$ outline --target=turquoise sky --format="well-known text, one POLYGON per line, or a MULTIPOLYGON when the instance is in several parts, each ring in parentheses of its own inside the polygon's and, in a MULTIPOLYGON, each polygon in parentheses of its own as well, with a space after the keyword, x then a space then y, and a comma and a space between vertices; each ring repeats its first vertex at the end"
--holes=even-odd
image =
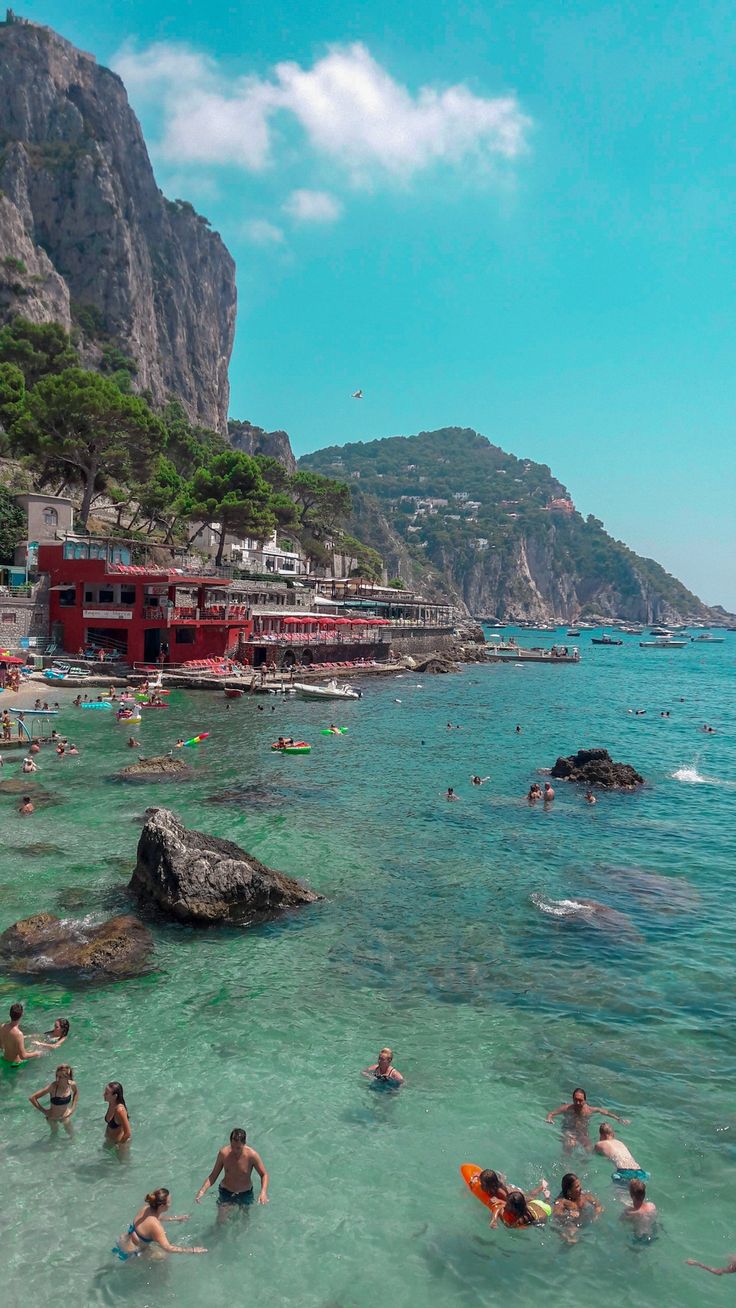
POLYGON ((232 415, 289 431, 297 454, 326 444, 456 425, 471 425, 508 450, 549 463, 584 512, 595 512, 614 535, 662 562, 707 600, 736 607, 736 456, 734 452, 734 299, 736 79, 733 74, 736 20, 732 3, 492 0, 250 0, 246 3, 19 2, 19 12, 55 28, 123 73, 165 193, 190 199, 220 231, 237 260, 240 308, 232 374, 232 415))

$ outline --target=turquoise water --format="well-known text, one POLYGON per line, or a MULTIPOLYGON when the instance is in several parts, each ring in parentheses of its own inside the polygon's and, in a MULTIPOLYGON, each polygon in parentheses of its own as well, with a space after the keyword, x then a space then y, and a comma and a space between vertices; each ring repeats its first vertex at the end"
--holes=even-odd
MULTIPOLYGON (((415 1308, 597 1301, 676 1304, 719 1286, 683 1263, 686 1256, 718 1261, 733 1245, 734 1108, 733 810, 736 799, 735 642, 666 653, 592 647, 584 633, 580 667, 469 666, 456 676, 364 681, 365 699, 327 712, 318 704, 239 701, 229 710, 213 696, 173 694, 169 711, 147 714, 137 731, 147 753, 209 728, 212 738, 192 758, 197 774, 189 784, 126 788, 107 779, 130 760, 126 732, 104 715, 65 710, 60 724, 82 747, 79 760, 43 757, 39 781, 54 800, 26 821, 15 816, 16 800, 1 796, 0 928, 34 911, 102 915, 124 909, 142 811, 151 802, 169 805, 188 823, 236 840, 266 862, 303 878, 326 895, 323 903, 275 924, 248 931, 156 927, 156 975, 94 990, 2 979, 0 1002, 26 1001, 26 1030, 46 1030, 57 1014, 72 1018, 72 1036, 61 1052, 74 1068, 82 1096, 73 1138, 53 1138, 26 1098, 51 1078, 57 1057, 0 1076, 0 1144, 3 1168, 4 1303, 148 1304, 263 1303, 315 1308, 415 1308), (620 1134, 653 1177, 649 1189, 661 1213, 658 1238, 648 1247, 631 1243, 604 1160, 576 1157, 574 1165, 605 1205, 604 1215, 571 1250, 551 1231, 489 1232, 485 1210, 464 1189, 457 1166, 467 1160, 503 1170, 521 1186, 562 1175, 558 1130, 543 1120, 580 1083, 597 1102, 633 1120, 620 1134), (548 811, 522 800, 537 770, 580 746, 601 744, 639 768, 649 783, 638 795, 602 796, 593 809, 562 782, 548 811), (244 1125, 271 1172, 271 1203, 219 1228, 212 1196, 195 1208, 193 1197, 234 1125, 244 1125), (108 1252, 149 1188, 170 1187, 175 1211, 193 1215, 171 1238, 209 1247, 208 1256, 119 1264, 108 1252), (109 1078, 123 1081, 135 1135, 125 1159, 102 1148, 103 1086, 109 1078), (387 1042, 408 1084, 398 1095, 375 1092, 358 1074, 387 1042), (575 897, 598 900, 625 915, 606 930, 558 916, 575 897), (267 745, 284 730, 314 742, 310 757, 274 757, 267 745), (339 739, 318 735, 332 713, 351 730, 339 739), (492 779, 478 790, 468 782, 475 771, 492 779), (457 788, 461 802, 445 803, 447 785, 457 788)), ((5 778, 20 765, 6 756, 5 778)))

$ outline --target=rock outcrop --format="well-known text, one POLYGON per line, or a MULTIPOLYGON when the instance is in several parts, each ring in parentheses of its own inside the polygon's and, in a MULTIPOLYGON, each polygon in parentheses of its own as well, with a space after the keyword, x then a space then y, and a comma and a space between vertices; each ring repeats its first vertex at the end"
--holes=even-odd
POLYGON ((321 897, 293 879, 258 862, 234 843, 196 831, 187 830, 172 812, 158 807, 149 811, 138 845, 136 866, 129 888, 138 899, 181 921, 206 925, 220 922, 249 923, 278 913, 283 910, 317 902, 321 897))
POLYGON ((571 756, 558 758, 550 773, 552 777, 585 784, 589 786, 610 789, 623 789, 630 790, 644 784, 644 779, 631 764, 613 762, 607 749, 584 749, 571 756))
POLYGON ((0 322, 18 313, 37 322, 51 320, 80 330, 83 359, 91 366, 104 361, 105 351, 117 350, 132 360, 134 389, 149 391, 157 403, 178 396, 192 419, 225 433, 229 392, 227 372, 234 334, 236 299, 233 261, 220 238, 186 201, 168 201, 158 189, 138 121, 131 110, 121 78, 47 28, 15 20, 0 24, 0 322))
POLYGON ((147 928, 136 917, 125 915, 112 918, 96 926, 57 917, 48 913, 42 913, 16 923, 0 935, 0 959, 5 969, 16 974, 29 976, 74 975, 77 979, 96 980, 124 979, 140 975, 149 969, 154 940, 147 928))
POLYGON ((160 780, 189 779, 192 774, 191 769, 183 759, 167 755, 148 758, 139 758, 133 763, 120 770, 116 775, 116 779, 128 782, 139 782, 160 780))
POLYGON ((277 431, 269 432, 246 421, 235 420, 231 419, 228 423, 228 438, 233 447, 249 455, 263 455, 274 458, 283 464, 289 474, 293 475, 297 469, 297 463, 291 447, 289 436, 285 431, 277 431))

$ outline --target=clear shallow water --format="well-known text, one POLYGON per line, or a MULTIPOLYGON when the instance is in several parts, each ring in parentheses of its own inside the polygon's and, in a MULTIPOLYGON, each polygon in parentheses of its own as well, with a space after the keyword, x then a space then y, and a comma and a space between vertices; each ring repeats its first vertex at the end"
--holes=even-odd
POLYGON ((157 975, 92 991, 0 980, 0 1004, 25 999, 28 1031, 48 1028, 55 1014, 72 1017, 73 1036, 59 1053, 73 1065, 82 1095, 74 1137, 53 1139, 26 1097, 50 1079, 58 1058, 0 1075, 6 1304, 49 1303, 59 1292, 77 1304, 196 1305, 209 1298, 326 1308, 373 1308, 377 1295, 399 1308, 560 1302, 587 1307, 605 1284, 607 1302, 679 1303, 712 1290, 683 1258, 720 1259, 733 1245, 730 1203, 736 1154, 732 868, 736 781, 735 636, 720 646, 663 653, 591 646, 583 635, 580 667, 467 667, 459 676, 366 682, 363 702, 333 709, 351 731, 339 739, 317 734, 331 716, 321 705, 240 701, 229 710, 213 697, 173 695, 170 711, 146 714, 137 732, 147 753, 208 728, 212 739, 193 756, 197 778, 186 786, 122 787, 106 778, 130 760, 126 731, 101 714, 66 712, 60 724, 83 748, 79 761, 43 757, 39 781, 56 802, 23 821, 12 798, 1 796, 0 928, 33 911, 106 914, 122 909, 143 810, 148 802, 170 805, 189 824, 235 839, 266 862, 303 877, 326 895, 326 902, 276 924, 246 932, 156 928, 157 975), (637 1247, 622 1226, 606 1163, 577 1157, 574 1164, 606 1206, 601 1221, 570 1251, 549 1231, 489 1233, 484 1211, 464 1189, 457 1168, 465 1160, 503 1169, 520 1185, 562 1175, 558 1131, 543 1120, 576 1086, 633 1121, 619 1132, 654 1178, 649 1188, 663 1219, 655 1244, 637 1247), (233 1125, 245 1125, 272 1173, 272 1203, 218 1230, 213 1197, 195 1208, 192 1198, 233 1125), (537 770, 577 747, 598 744, 638 766, 650 783, 638 795, 602 796, 594 809, 562 783, 548 812, 522 799, 537 770), (150 1187, 170 1186, 176 1211, 193 1214, 171 1237, 210 1247, 207 1257, 118 1264, 108 1252, 150 1187), (135 1132, 125 1160, 102 1149, 103 1084, 123 1081, 135 1132), (399 1095, 376 1093, 358 1074, 386 1042, 409 1083, 399 1095), (557 916, 582 899, 598 900, 620 914, 606 928, 557 916), (273 757, 267 744, 284 730, 314 742, 308 758, 273 757), (469 786, 474 771, 492 778, 479 790, 469 786), (461 802, 445 803, 446 785, 455 785, 461 802), (706 720, 720 729, 710 738, 698 730, 706 720), (43 841, 61 852, 32 850, 43 841))

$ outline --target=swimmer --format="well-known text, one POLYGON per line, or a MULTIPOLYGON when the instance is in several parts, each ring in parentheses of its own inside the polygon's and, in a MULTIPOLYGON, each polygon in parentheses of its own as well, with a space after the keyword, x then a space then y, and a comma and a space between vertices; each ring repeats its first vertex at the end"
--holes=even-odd
POLYGON ((128 747, 133 748, 140 748, 140 743, 135 737, 131 736, 128 740, 128 747))
POLYGON ((534 802, 543 796, 540 786, 536 782, 531 785, 527 795, 527 798, 530 803, 534 802))
MULTIPOLYGON (((509 1197, 518 1188, 508 1183, 505 1176, 487 1168, 478 1175, 479 1188, 491 1202, 492 1209, 491 1228, 496 1229, 499 1217, 503 1211, 509 1197)), ((532 1199, 543 1193, 549 1199, 549 1189, 546 1181, 543 1177, 538 1186, 528 1194, 528 1198, 532 1199)))
POLYGON ((597 803, 597 799, 589 789, 585 795, 585 800, 589 805, 593 805, 597 803))
POLYGON ((29 756, 23 759, 22 772, 28 774, 37 772, 37 766, 33 759, 29 756))
POLYGON ((455 801, 459 798, 456 794, 453 787, 448 787, 448 789, 445 798, 449 801, 455 801))
POLYGON ((230 1134, 230 1143, 219 1150, 213 1168, 196 1194, 195 1201, 199 1204, 207 1190, 214 1184, 222 1171, 223 1179, 218 1188, 218 1206, 221 1210, 231 1206, 246 1206, 254 1201, 252 1171, 256 1171, 260 1178, 260 1191, 257 1202, 262 1205, 268 1203, 268 1192, 269 1178, 268 1173, 258 1153, 246 1143, 246 1130, 236 1127, 230 1134))
POLYGON ((24 816, 32 815, 34 812, 34 806, 29 796, 24 796, 18 810, 19 815, 24 816))
POLYGON ((183 738, 178 738, 177 742, 176 743, 176 747, 179 748, 184 746, 184 743, 183 738))
POLYGON ((128 1142, 132 1135, 129 1118, 122 1085, 116 1081, 111 1081, 104 1087, 103 1098, 107 1105, 105 1116, 105 1143, 111 1145, 119 1145, 128 1142))
POLYGON ((549 1124, 558 1116, 562 1114, 564 1119, 562 1133, 563 1153, 570 1154, 576 1145, 591 1153, 593 1147, 589 1137, 589 1119, 594 1113, 610 1117, 624 1125, 630 1124, 628 1119, 624 1119, 609 1110, 588 1105, 586 1091, 579 1087, 574 1089, 571 1101, 548 1113, 546 1120, 549 1124))
POLYGON ((716 729, 711 726, 707 724, 703 724, 702 731, 707 734, 716 734, 716 729))
POLYGON ((139 1211, 125 1234, 121 1235, 117 1244, 112 1251, 121 1261, 142 1254, 147 1245, 156 1244, 167 1253, 192 1254, 202 1254, 207 1252, 206 1248, 192 1246, 188 1247, 172 1245, 169 1241, 162 1225, 163 1221, 175 1221, 180 1222, 188 1220, 188 1215, 176 1216, 168 1215, 167 1210, 170 1205, 170 1191, 165 1188, 160 1188, 146 1195, 144 1207, 139 1211))
POLYGON ((604 1156, 610 1160, 616 1170, 625 1179, 637 1178, 637 1173, 642 1175, 643 1171, 624 1142, 616 1138, 613 1128, 609 1123, 603 1122, 599 1128, 599 1138, 594 1147, 594 1152, 604 1156), (626 1176, 627 1172, 631 1176, 626 1176))
POLYGON ((28 1050, 25 1045, 25 1038, 20 1028, 20 1022, 24 1013, 23 1005, 19 1003, 13 1003, 9 1011, 9 1021, 0 1025, 0 1047, 4 1062, 14 1066, 19 1066, 28 1059, 42 1056, 40 1050, 28 1050))
POLYGON ((641 709, 636 709, 635 712, 635 716, 642 716, 646 715, 647 710, 641 709))
POLYGON ((531 1208, 527 1198, 523 1192, 515 1189, 509 1193, 503 1208, 503 1220, 505 1225, 514 1228, 545 1224, 547 1220, 547 1214, 541 1208, 536 1211, 531 1208))
POLYGON ((69 746, 69 755, 73 755, 78 756, 79 752, 75 744, 72 742, 69 746))
POLYGON ((480 786, 484 784, 491 779, 489 775, 483 778, 477 775, 473 775, 471 778, 472 784, 475 786, 480 786))
POLYGON ((34 703, 34 710, 37 711, 41 709, 41 699, 37 698, 34 703))
POLYGON ((404 1078, 400 1072, 392 1066, 393 1050, 385 1046, 379 1053, 377 1063, 363 1070, 362 1075, 370 1078, 379 1083, 399 1086, 404 1083, 404 1078))
POLYGON ((65 754, 65 746, 63 742, 60 742, 57 747, 56 751, 58 758, 63 758, 65 754))
POLYGON ((64 1018, 57 1018, 54 1023, 52 1030, 44 1033, 45 1039, 38 1037, 30 1037, 36 1046, 40 1048, 57 1049, 68 1038, 70 1030, 70 1024, 68 1020, 64 1018))
POLYGON ((54 1081, 29 1097, 29 1101, 35 1108, 46 1116, 47 1120, 55 1131, 59 1123, 63 1123, 67 1132, 71 1134, 70 1127, 71 1118, 78 1105, 78 1087, 73 1078, 73 1069, 65 1064, 57 1067, 54 1081), (41 1106, 40 1099, 49 1096, 49 1108, 41 1106))
POLYGON ((725 1274, 736 1273, 736 1255, 732 1255, 727 1266, 720 1268, 715 1268, 693 1259, 687 1259, 685 1264, 702 1269, 719 1276, 725 1274))
POLYGON ((40 745, 37 741, 33 741, 29 749, 29 755, 34 755, 40 752, 40 745))
POLYGON ((79 708, 82 702, 81 694, 78 694, 72 701, 73 706, 79 708))
POLYGON ((521 734, 522 733, 522 729, 520 725, 517 725, 515 729, 515 733, 517 734, 521 734))
POLYGON ((330 734, 342 734, 342 730, 335 725, 331 723, 329 729, 330 734))
POLYGON ((635 1178, 629 1182, 629 1193, 632 1203, 626 1206, 621 1214, 621 1219, 631 1221, 634 1226, 636 1236, 640 1238, 652 1234, 652 1227, 657 1215, 656 1205, 646 1199, 646 1186, 643 1180, 635 1178))
POLYGON ((544 785, 543 796, 544 802, 550 802, 554 800, 555 796, 555 791, 549 782, 545 782, 544 785))
POLYGON ((560 1192, 555 1202, 553 1212, 561 1236, 568 1243, 575 1243, 577 1239, 576 1229, 585 1222, 596 1220, 603 1210, 602 1206, 592 1193, 583 1191, 579 1178, 574 1173, 567 1173, 562 1178, 560 1192))

